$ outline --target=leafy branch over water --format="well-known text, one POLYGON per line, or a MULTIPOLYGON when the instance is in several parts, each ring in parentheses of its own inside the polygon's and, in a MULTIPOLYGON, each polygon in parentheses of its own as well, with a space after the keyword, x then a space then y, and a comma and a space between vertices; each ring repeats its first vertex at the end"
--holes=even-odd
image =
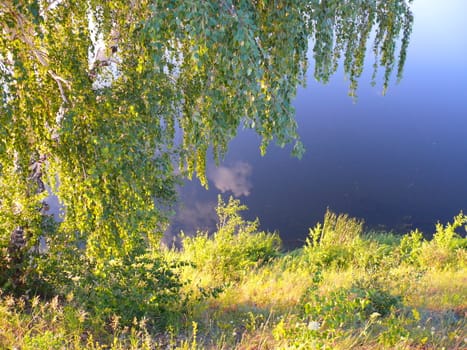
POLYGON ((50 257, 64 257, 63 252, 70 250, 79 255, 99 274, 111 260, 139 256, 148 248, 157 250, 160 236, 167 224, 168 211, 175 198, 175 184, 180 177, 196 174, 205 185, 206 152, 211 146, 216 160, 222 157, 239 127, 252 128, 261 138, 261 154, 273 139, 281 146, 295 141, 293 153, 300 156, 304 149, 298 138, 292 103, 299 85, 304 84, 308 63, 309 41, 313 46, 315 77, 325 83, 335 71, 341 57, 350 82, 350 94, 354 96, 368 45, 372 45, 377 63, 385 69, 384 90, 395 65, 401 77, 412 25, 410 1, 399 0, 319 1, 248 1, 244 0, 198 1, 175 0, 171 1, 38 1, 22 2, 7 0, 0 3, 0 79, 3 89, 0 99, 0 248, 16 286, 24 284, 24 271, 36 267, 25 256, 38 253, 40 239, 46 237, 50 257), (46 188, 54 189, 66 209, 61 224, 47 222, 46 188), (402 35, 399 58, 395 52, 402 35), (373 43, 369 44, 372 31, 376 34, 373 43))

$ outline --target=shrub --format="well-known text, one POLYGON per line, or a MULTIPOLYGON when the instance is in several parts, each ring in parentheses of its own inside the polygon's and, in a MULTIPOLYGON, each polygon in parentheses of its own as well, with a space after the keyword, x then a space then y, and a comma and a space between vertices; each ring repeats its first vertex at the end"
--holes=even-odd
POLYGON ((436 231, 431 241, 422 244, 419 256, 419 263, 424 267, 440 269, 446 269, 461 265, 465 265, 465 262, 458 260, 465 258, 465 254, 461 253, 467 249, 467 238, 463 238, 456 231, 463 226, 467 231, 467 216, 461 212, 460 214, 455 217, 452 223, 448 223, 444 226, 440 223, 436 223, 436 231))
POLYGON ((112 260, 102 269, 91 271, 83 276, 82 280, 78 280, 73 287, 78 302, 82 303, 95 318, 108 321, 113 317, 117 317, 122 325, 130 325, 134 319, 141 319, 146 318, 151 321, 149 325, 158 328, 165 326, 175 313, 181 304, 180 295, 181 285, 177 276, 162 258, 149 253, 129 258, 112 260))
POLYGON ((401 261, 411 264, 418 265, 419 261, 420 254, 422 250, 422 246, 424 241, 422 233, 417 229, 412 231, 408 234, 403 236, 401 240, 400 244, 398 248, 398 253, 401 261))
POLYGON ((465 225, 466 232, 467 230, 467 215, 464 215, 462 212, 454 218, 453 223, 447 223, 444 227, 439 221, 436 225, 436 232, 433 237, 433 243, 438 246, 445 248, 456 249, 458 244, 460 244, 459 240, 462 237, 455 231, 465 225))
POLYGON ((347 267, 352 261, 356 242, 359 242, 363 229, 363 221, 353 218, 349 218, 348 214, 335 214, 328 209, 325 214, 323 224, 319 223, 312 229, 309 230, 309 236, 306 241, 304 252, 311 264, 326 267, 343 268, 347 267))
POLYGON ((304 305, 305 317, 318 321, 327 326, 330 331, 335 332, 345 328, 359 326, 366 322, 374 313, 384 316, 388 315, 394 307, 401 305, 401 301, 400 297, 393 295, 379 284, 378 282, 366 280, 361 280, 356 282, 349 288, 340 288, 332 292, 329 295, 321 296, 315 290, 307 296, 308 300, 304 305))
POLYGON ((388 315, 393 308, 401 305, 401 300, 400 296, 393 295, 384 287, 378 276, 372 276, 371 274, 363 278, 355 281, 350 290, 353 293, 361 300, 365 316, 368 317, 375 312, 384 317, 388 315))
POLYGON ((394 247, 388 244, 382 244, 372 240, 361 240, 357 241, 353 248, 353 264, 357 267, 362 268, 370 272, 378 269, 382 270, 392 267, 396 262, 393 257, 394 247))
POLYGON ((359 220, 355 218, 351 218, 346 214, 338 214, 338 215, 327 209, 324 218, 324 222, 322 226, 319 222, 313 229, 310 229, 309 233, 309 238, 307 238, 306 243, 308 247, 312 246, 314 247, 319 246, 323 247, 341 245, 347 246, 351 245, 359 238, 363 231, 363 220, 359 220))
POLYGON ((182 236, 183 253, 195 266, 197 270, 210 275, 215 282, 223 283, 239 279, 241 275, 253 267, 258 266, 278 255, 281 243, 278 235, 258 231, 259 221, 246 221, 240 216, 239 212, 248 208, 231 197, 228 203, 224 203, 219 195, 217 210, 218 220, 217 231, 211 236, 206 233, 199 232, 195 237, 182 236))
POLYGON ((336 245, 336 246, 317 247, 312 250, 307 252, 308 254, 307 258, 309 263, 314 266, 325 267, 336 269, 344 269, 350 266, 352 262, 353 256, 353 250, 349 247, 336 245))
POLYGON ((50 285, 53 293, 63 299, 73 295, 73 302, 82 307, 88 312, 97 325, 108 322, 113 316, 117 317, 122 325, 130 325, 134 318, 138 319, 147 318, 151 320, 150 326, 162 327, 172 317, 173 311, 177 311, 181 304, 180 291, 182 286, 178 276, 167 261, 156 252, 136 251, 131 255, 110 260, 104 265, 98 265, 84 254, 83 249, 76 245, 71 244, 52 246, 55 251, 43 253, 38 261, 37 271, 43 280, 50 285), (55 252, 60 246, 63 250, 60 255, 55 252))

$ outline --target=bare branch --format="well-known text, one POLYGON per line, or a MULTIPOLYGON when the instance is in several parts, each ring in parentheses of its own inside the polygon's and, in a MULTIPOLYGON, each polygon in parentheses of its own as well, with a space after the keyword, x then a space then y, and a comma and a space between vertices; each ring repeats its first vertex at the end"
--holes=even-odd
POLYGON ((61 96, 64 102, 67 103, 69 102, 67 98, 66 97, 62 84, 62 83, 65 84, 68 89, 71 90, 71 83, 66 80, 55 74, 52 70, 48 70, 48 72, 51 76, 56 82, 60 91, 61 96))

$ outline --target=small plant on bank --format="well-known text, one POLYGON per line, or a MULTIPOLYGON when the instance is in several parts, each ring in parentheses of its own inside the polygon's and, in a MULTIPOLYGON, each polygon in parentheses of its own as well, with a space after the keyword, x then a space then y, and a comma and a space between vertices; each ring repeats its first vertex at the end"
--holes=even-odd
POLYGON ((309 230, 309 236, 306 240, 304 251, 309 260, 310 264, 326 267, 345 268, 352 262, 355 245, 359 242, 363 229, 363 221, 354 218, 350 218, 347 214, 336 214, 328 209, 325 214, 323 224, 319 223, 313 228, 309 230))
POLYGON ((213 281, 220 283, 224 283, 237 280, 251 269, 271 260, 279 254, 281 243, 279 235, 262 232, 258 232, 259 221, 244 221, 239 212, 247 208, 231 197, 226 204, 219 195, 217 210, 218 220, 217 231, 211 236, 207 233, 200 232, 194 237, 182 236, 183 256, 193 263, 196 269, 212 277, 213 281))
POLYGON ((412 231, 408 234, 404 235, 401 240, 397 253, 399 253, 400 261, 405 263, 415 265, 419 265, 419 260, 424 240, 422 232, 417 229, 412 231))
POLYGON ((452 223, 447 223, 445 226, 438 222, 436 225, 436 231, 431 241, 424 241, 420 250, 419 257, 419 262, 422 266, 439 269, 448 269, 457 266, 466 266, 466 256, 465 252, 467 248, 467 238, 462 236, 457 232, 462 230, 467 231, 467 216, 461 212, 459 215, 455 216, 452 223))
POLYGON ((363 220, 359 220, 355 218, 351 218, 346 214, 335 214, 327 208, 324 218, 323 224, 318 223, 314 228, 310 230, 309 236, 306 241, 306 245, 315 247, 320 246, 320 247, 333 246, 350 246, 358 239, 363 232, 363 220))

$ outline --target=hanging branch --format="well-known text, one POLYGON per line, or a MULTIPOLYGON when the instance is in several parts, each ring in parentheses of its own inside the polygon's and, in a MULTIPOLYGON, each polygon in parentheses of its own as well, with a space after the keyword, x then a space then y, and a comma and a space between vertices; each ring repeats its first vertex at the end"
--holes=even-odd
MULTIPOLYGON (((3 32, 11 37, 10 39, 18 38, 27 46, 33 55, 42 66, 47 68, 50 66, 47 52, 43 48, 39 48, 33 40, 36 36, 29 20, 25 18, 25 16, 19 12, 11 2, 3 2, 0 6, 0 11, 4 13, 10 14, 15 21, 16 26, 13 28, 3 24, 3 32)), ((52 69, 48 69, 47 73, 54 79, 58 86, 62 100, 68 104, 69 102, 65 94, 64 85, 71 91, 71 83, 67 80, 55 73, 52 69)))

